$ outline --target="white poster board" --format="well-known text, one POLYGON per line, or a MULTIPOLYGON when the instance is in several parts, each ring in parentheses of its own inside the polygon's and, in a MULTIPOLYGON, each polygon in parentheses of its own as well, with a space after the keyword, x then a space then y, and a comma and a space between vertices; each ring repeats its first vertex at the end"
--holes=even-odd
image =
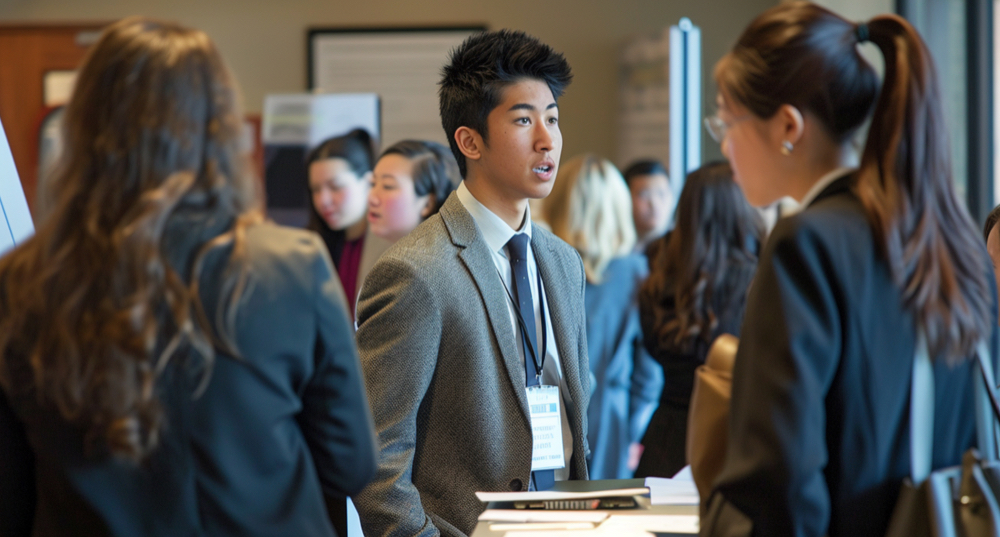
POLYGON ((0 256, 33 234, 34 230, 33 224, 21 183, 3 127, 0 122, 0 256))
POLYGON ((678 199, 687 173, 701 166, 702 113, 701 100, 701 30, 683 17, 678 24, 653 34, 640 36, 627 43, 621 55, 620 109, 617 162, 623 168, 640 159, 657 159, 667 167, 676 199, 678 199))
POLYGON ((334 92, 356 93, 371 92, 381 96, 382 112, 382 148, 404 139, 423 139, 448 144, 439 115, 438 85, 443 67, 448 61, 450 52, 472 34, 482 31, 482 27, 437 29, 385 29, 363 30, 314 29, 309 31, 309 88, 319 93, 334 92))
POLYGON ((342 135, 356 128, 364 128, 377 140, 381 139, 379 96, 373 93, 357 93, 353 94, 273 94, 265 97, 262 125, 262 143, 266 145, 300 145, 311 148, 331 137, 342 135))

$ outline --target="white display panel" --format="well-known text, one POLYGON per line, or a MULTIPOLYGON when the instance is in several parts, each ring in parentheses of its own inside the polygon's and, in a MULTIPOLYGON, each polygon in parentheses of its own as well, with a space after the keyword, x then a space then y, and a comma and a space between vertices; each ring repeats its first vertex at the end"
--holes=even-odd
POLYGON ((265 96, 262 126, 262 143, 266 145, 301 145, 311 148, 331 137, 345 134, 355 128, 364 128, 377 140, 381 140, 379 95, 372 93, 362 94, 278 94, 265 96))
POLYGON ((0 121, 0 256, 33 234, 34 227, 19 177, 3 127, 0 121))
POLYGON ((438 86, 443 68, 448 61, 450 51, 482 28, 455 28, 451 29, 353 30, 317 29, 310 31, 310 89, 317 92, 376 93, 381 97, 382 114, 383 148, 404 139, 424 139, 448 144, 439 115, 438 86))

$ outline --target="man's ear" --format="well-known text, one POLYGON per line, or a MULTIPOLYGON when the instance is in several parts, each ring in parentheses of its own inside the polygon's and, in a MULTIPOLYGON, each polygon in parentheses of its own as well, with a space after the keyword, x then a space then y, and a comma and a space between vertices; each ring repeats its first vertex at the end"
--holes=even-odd
POLYGON ((459 149, 467 160, 479 160, 482 155, 482 149, 485 145, 482 138, 478 132, 468 127, 462 126, 457 129, 454 135, 455 140, 459 149))
POLYGON ((420 215, 422 219, 428 218, 436 204, 436 195, 432 193, 427 195, 427 199, 423 207, 420 212, 420 215))

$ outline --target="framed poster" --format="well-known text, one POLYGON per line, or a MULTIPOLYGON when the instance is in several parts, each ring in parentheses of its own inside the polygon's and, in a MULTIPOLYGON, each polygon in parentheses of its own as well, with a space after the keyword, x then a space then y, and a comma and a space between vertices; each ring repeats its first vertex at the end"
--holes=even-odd
POLYGON ((484 25, 472 25, 457 27, 417 28, 313 28, 308 31, 308 87, 315 93, 376 93, 381 98, 382 148, 404 139, 433 140, 447 145, 448 141, 441 125, 437 92, 442 69, 447 62, 451 51, 472 34, 486 30, 484 25))

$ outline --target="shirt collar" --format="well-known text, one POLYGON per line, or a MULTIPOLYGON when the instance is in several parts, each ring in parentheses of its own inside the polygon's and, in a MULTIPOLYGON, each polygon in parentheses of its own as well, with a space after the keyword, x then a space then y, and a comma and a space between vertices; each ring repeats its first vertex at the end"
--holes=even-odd
POLYGON ((824 189, 836 180, 850 173, 854 172, 857 168, 845 167, 839 167, 821 177, 810 189, 800 201, 799 205, 804 208, 810 204, 822 193, 824 189))
POLYGON ((532 232, 530 206, 526 205, 526 215, 524 223, 520 230, 515 231, 502 219, 484 205, 468 190, 465 181, 462 181, 456 191, 456 195, 477 225, 491 251, 497 252, 505 255, 503 249, 511 238, 517 233, 526 233, 530 240, 532 232))

